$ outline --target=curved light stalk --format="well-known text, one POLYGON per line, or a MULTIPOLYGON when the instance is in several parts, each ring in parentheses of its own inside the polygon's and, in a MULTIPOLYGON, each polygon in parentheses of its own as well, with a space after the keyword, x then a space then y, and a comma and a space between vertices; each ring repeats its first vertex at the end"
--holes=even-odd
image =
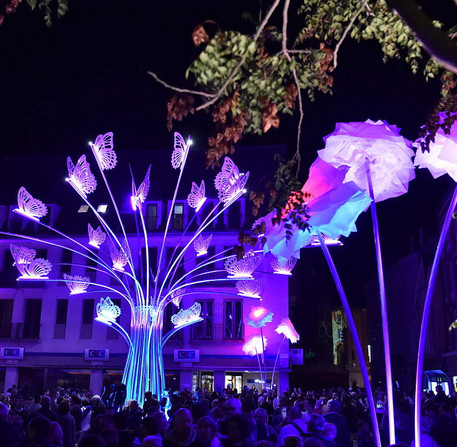
POLYGON ((129 248, 129 252, 130 264, 133 265, 133 261, 131 255, 130 245, 129 245, 127 236, 122 219, 121 219, 119 211, 115 200, 106 178, 98 157, 93 147, 91 145, 91 149, 96 162, 105 184, 107 190, 114 208, 124 237, 129 248))
POLYGON ((150 277, 149 270, 150 266, 149 253, 149 249, 148 238, 145 224, 142 209, 140 205, 139 210, 140 218, 144 236, 145 244, 146 266, 146 297, 143 298, 143 305, 149 305, 150 295, 150 277))
POLYGON ((381 248, 380 235, 375 201, 369 164, 367 161, 367 177, 370 197, 372 201, 370 206, 371 210, 373 227, 376 256, 381 310, 382 329, 384 350, 384 357, 386 377, 387 401, 389 436, 389 444, 395 444, 395 427, 394 410, 393 387, 391 361, 390 346, 387 306, 381 248))
POLYGON ((375 442, 376 447, 381 447, 381 443, 379 429, 376 414, 376 410, 367 367, 363 351, 351 309, 338 273, 328 248, 323 239, 322 235, 318 232, 318 238, 326 260, 332 275, 346 314, 348 324, 353 340, 359 362, 366 391, 375 442))
POLYGON ((273 390, 274 384, 274 380, 277 363, 277 362, 279 358, 281 348, 286 338, 286 336, 284 335, 279 347, 278 350, 275 360, 271 378, 271 383, 270 387, 272 391, 273 390))
POLYGON ((423 365, 424 359, 426 339, 428 323, 430 314, 431 306, 439 264, 452 218, 453 213, 457 205, 457 186, 456 186, 447 211, 436 250, 432 266, 426 293, 420 331, 417 361, 415 389, 415 410, 414 414, 415 428, 415 446, 420 447, 420 426, 421 408, 422 386, 423 365))
POLYGON ((180 172, 174 192, 173 197, 168 215, 163 238, 159 255, 158 262, 156 277, 155 288, 154 299, 156 299, 157 283, 159 277, 161 266, 161 262, 164 248, 169 227, 177 195, 187 159, 188 150, 187 149, 185 158, 182 162, 181 169, 180 167, 180 172))
POLYGON ((162 342, 162 348, 163 350, 164 346, 171 336, 173 335, 180 330, 193 324, 203 321, 203 317, 199 319, 195 320, 182 325, 183 326, 176 327, 171 330, 163 337, 162 342))
POLYGON ((121 325, 114 321, 107 321, 100 319, 98 317, 94 320, 109 327, 115 330, 123 337, 127 344, 129 348, 129 350, 132 344, 130 337, 123 327, 121 325))

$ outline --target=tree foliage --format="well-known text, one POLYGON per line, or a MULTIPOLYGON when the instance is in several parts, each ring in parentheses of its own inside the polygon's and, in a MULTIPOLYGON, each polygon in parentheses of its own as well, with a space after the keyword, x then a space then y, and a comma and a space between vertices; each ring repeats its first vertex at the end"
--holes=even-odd
MULTIPOLYGON (((37 10, 41 11, 46 26, 50 27, 52 24, 55 17, 60 19, 67 13, 69 0, 26 0, 24 3, 28 5, 31 10, 37 10)), ((22 2, 22 0, 0 0, 0 26, 4 21, 6 16, 14 13, 22 2)))
MULTIPOLYGON (((298 171, 300 160, 300 126, 304 115, 303 98, 314 101, 316 92, 331 93, 341 47, 346 39, 376 42, 382 50, 383 60, 402 59, 414 73, 422 72, 426 79, 440 77, 442 84, 442 97, 435 112, 445 109, 457 110, 455 74, 444 70, 439 63, 427 55, 421 43, 411 29, 385 0, 303 0, 296 10, 289 9, 289 0, 275 0, 268 11, 255 25, 255 33, 247 34, 232 30, 219 30, 211 37, 205 30, 205 24, 198 24, 194 31, 194 43, 202 49, 199 55, 187 69, 186 78, 194 90, 178 89, 163 82, 155 74, 151 73, 158 81, 177 92, 168 105, 168 121, 171 128, 173 118, 180 119, 188 113, 206 109, 211 114, 216 130, 208 139, 207 166, 217 166, 223 156, 234 152, 234 144, 241 139, 243 134, 263 134, 273 127, 279 127, 281 116, 299 113, 300 119, 297 135, 297 151, 292 160, 281 164, 276 179, 271 206, 284 206, 288 193, 297 188, 296 175, 289 176, 289 181, 278 181, 282 171, 291 169, 291 163, 298 171), (301 26, 295 33, 290 30, 288 16, 299 14, 301 26), (273 13, 282 5, 282 23, 273 20, 273 13)), ((443 30, 441 24, 434 20, 432 26, 454 39, 453 30, 443 30)), ((431 118, 431 139, 439 125, 436 119, 431 118)))

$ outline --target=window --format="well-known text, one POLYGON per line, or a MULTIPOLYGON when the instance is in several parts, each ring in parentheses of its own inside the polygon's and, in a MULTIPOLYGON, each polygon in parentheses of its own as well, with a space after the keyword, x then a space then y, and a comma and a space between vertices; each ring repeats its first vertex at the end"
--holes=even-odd
POLYGON ((184 225, 184 204, 180 203, 176 203, 174 206, 173 213, 173 229, 178 230, 182 230, 184 225))
POLYGON ((231 205, 227 211, 228 213, 228 228, 233 228, 237 229, 240 228, 241 224, 241 211, 240 213, 241 203, 238 201, 231 205))
POLYGON ((94 315, 94 299, 83 299, 82 318, 82 322, 80 334, 80 339, 88 339, 92 338, 93 317, 94 315))
POLYGON ((157 204, 148 204, 146 208, 146 227, 148 231, 153 231, 157 230, 158 220, 158 208, 157 204))
POLYGON ((224 338, 229 339, 240 339, 243 337, 242 312, 242 300, 225 300, 224 329, 224 338))
POLYGON ((193 339, 213 339, 213 300, 197 300, 201 305, 201 316, 204 320, 193 325, 193 339))
POLYGON ((40 333, 40 325, 42 305, 42 299, 26 299, 25 310, 25 314, 23 332, 23 339, 39 339, 40 333))
POLYGON ((64 249, 62 253, 62 260, 61 273, 64 274, 71 274, 72 252, 69 250, 64 249))
POLYGON ((66 326, 68 310, 68 299, 58 299, 57 302, 56 319, 54 331, 54 339, 64 339, 66 332, 66 326))
POLYGON ((0 338, 10 338, 12 329, 12 316, 14 299, 2 299, 0 302, 0 338))
POLYGON ((9 249, 8 248, 5 252, 3 266, 3 270, 0 277, 1 281, 2 287, 17 287, 17 278, 19 275, 17 268, 13 266, 14 260, 9 249))
MULTIPOLYGON (((107 327, 107 330, 106 339, 116 340, 119 339, 119 333, 114 329, 110 327, 107 327)), ((122 305, 122 299, 116 298, 117 299, 112 299, 113 304, 119 307, 120 308, 122 308, 121 303, 122 305)), ((118 323, 120 323, 120 317, 118 317, 117 320, 118 323)))

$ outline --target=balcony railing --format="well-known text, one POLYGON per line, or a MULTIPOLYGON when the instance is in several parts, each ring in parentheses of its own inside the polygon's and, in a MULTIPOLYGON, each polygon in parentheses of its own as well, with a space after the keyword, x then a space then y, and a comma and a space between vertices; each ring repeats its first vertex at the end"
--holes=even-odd
POLYGON ((238 341, 242 341, 244 338, 244 325, 243 323, 239 329, 238 334, 231 334, 231 336, 227 336, 230 334, 225 330, 224 324, 212 324, 212 334, 207 333, 206 337, 201 335, 202 334, 197 334, 196 328, 194 326, 192 336, 193 340, 200 342, 212 341, 217 342, 229 341, 231 340, 238 341))

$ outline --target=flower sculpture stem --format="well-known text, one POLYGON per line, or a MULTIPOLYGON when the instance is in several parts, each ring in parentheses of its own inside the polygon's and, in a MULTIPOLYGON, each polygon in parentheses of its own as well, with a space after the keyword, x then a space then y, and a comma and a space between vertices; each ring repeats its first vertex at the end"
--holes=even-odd
POLYGON ((274 384, 274 379, 276 370, 277 362, 279 358, 280 352, 283 344, 286 339, 286 338, 285 334, 278 349, 274 364, 271 379, 271 383, 270 387, 272 391, 273 390, 274 384))
POLYGON ((420 447, 420 426, 421 406, 423 365, 426 340, 426 336, 433 294, 440 260, 454 211, 457 205, 457 187, 456 187, 449 205, 436 250, 432 266, 429 280, 424 303, 424 307, 420 331, 418 352, 416 373, 415 394, 415 446, 420 447))
POLYGON ((395 444, 395 426, 394 415, 393 392, 390 348, 390 344, 385 286, 379 228, 375 200, 371 175, 368 160, 367 163, 367 177, 369 193, 372 200, 370 207, 372 216, 373 227, 376 256, 378 275, 379 292, 380 296, 382 327, 384 351, 385 368, 386 374, 387 402, 389 437, 389 444, 395 444))
POLYGON ((366 363, 361 344, 353 316, 342 284, 335 265, 328 248, 323 239, 322 235, 319 232, 317 235, 326 260, 332 275, 346 314, 348 325, 351 333, 358 358, 366 391, 372 425, 376 446, 377 447, 381 447, 381 443, 379 429, 377 421, 375 405, 366 363))

